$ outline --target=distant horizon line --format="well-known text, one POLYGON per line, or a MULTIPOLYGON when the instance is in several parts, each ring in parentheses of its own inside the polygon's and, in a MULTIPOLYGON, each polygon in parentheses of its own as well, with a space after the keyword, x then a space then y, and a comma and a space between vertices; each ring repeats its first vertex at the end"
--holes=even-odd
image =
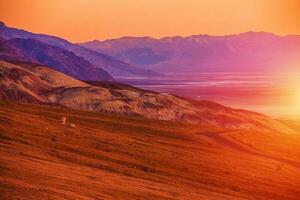
POLYGON ((94 39, 86 41, 80 42, 75 42, 75 44, 79 44, 83 43, 96 41, 100 42, 104 42, 106 41, 123 39, 128 38, 145 38, 157 40, 160 40, 172 38, 182 38, 186 39, 187 38, 200 36, 215 37, 225 37, 236 36, 245 34, 254 33, 268 34, 273 35, 278 37, 282 37, 299 36, 300 38, 300 34, 278 34, 266 31, 245 31, 245 32, 226 34, 219 34, 221 35, 215 34, 207 34, 203 33, 187 35, 185 36, 181 35, 167 36, 160 37, 146 36, 133 36, 127 35, 114 38, 100 39, 94 39))
POLYGON ((175 38, 182 38, 184 39, 198 36, 217 37, 225 37, 236 36, 245 34, 256 33, 273 35, 279 37, 299 36, 300 38, 300 33, 298 34, 292 34, 294 33, 286 34, 280 34, 274 33, 270 31, 263 31, 265 30, 255 31, 251 30, 237 33, 223 34, 210 34, 202 33, 186 35, 167 35, 162 37, 158 37, 147 35, 135 36, 131 35, 127 35, 116 37, 101 39, 96 39, 96 38, 88 40, 78 41, 74 41, 70 39, 66 38, 62 36, 50 34, 49 33, 33 32, 30 30, 19 27, 11 26, 7 25, 3 20, 0 20, 0 26, 3 25, 9 28, 13 28, 24 31, 36 34, 52 36, 60 38, 68 41, 75 44, 81 44, 89 42, 102 42, 116 40, 130 38, 146 38, 155 40, 159 40, 175 38))

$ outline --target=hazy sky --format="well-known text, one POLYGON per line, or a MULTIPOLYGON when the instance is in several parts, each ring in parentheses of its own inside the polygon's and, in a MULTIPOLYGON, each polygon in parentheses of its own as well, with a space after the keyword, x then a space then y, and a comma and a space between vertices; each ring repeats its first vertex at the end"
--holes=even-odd
POLYGON ((180 35, 184 36, 196 34, 209 34, 220 35, 250 31, 267 31, 282 35, 289 34, 300 34, 300 0, 187 0, 0 0, 0 20, 5 22, 7 25, 24 29, 34 32, 56 35, 65 38, 74 42, 78 42, 96 39, 101 39, 116 38, 124 36, 150 36, 158 38, 166 36, 180 35))

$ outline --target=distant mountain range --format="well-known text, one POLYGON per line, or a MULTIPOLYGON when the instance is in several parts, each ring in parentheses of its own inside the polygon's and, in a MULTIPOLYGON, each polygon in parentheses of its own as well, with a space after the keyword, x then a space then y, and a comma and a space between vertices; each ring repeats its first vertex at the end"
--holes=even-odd
POLYGON ((174 96, 170 94, 151 92, 113 82, 83 82, 75 79, 62 73, 41 65, 21 62, 8 63, 10 62, 0 61, 0 99, 32 103, 45 104, 57 104, 76 109, 133 116, 141 116, 146 118, 182 122, 194 123, 200 125, 206 125, 230 129, 236 129, 270 131, 277 131, 287 133, 292 131, 279 122, 262 114, 248 111, 229 108, 213 102, 205 101, 195 101, 174 96))
MULTIPOLYGON (((87 74, 85 69, 79 77, 80 70, 71 69, 72 72, 68 73, 65 67, 70 65, 61 66, 49 65, 58 70, 65 68, 63 72, 72 76, 77 73, 76 78, 88 80, 110 80, 109 73, 112 77, 127 76, 133 76, 137 77, 154 76, 165 73, 176 73, 221 72, 269 72, 271 71, 282 72, 297 68, 300 61, 300 36, 294 35, 282 36, 278 36, 271 33, 261 32, 248 32, 236 35, 220 36, 198 35, 186 37, 167 37, 160 39, 156 39, 148 37, 127 37, 103 41, 92 41, 80 44, 74 44, 60 38, 48 35, 41 34, 37 34, 15 28, 7 27, 4 23, 0 23, 0 42, 6 41, 10 41, 17 38, 22 39, 35 39, 45 44, 40 46, 50 45, 47 49, 55 49, 60 52, 65 51, 64 56, 73 54, 69 60, 77 56, 84 60, 95 68, 100 69, 98 73, 93 70, 87 74), (100 75, 90 76, 89 74, 99 74, 100 75)), ((21 50, 16 47, 9 47, 7 51, 13 52, 17 55, 22 57, 22 51, 32 48, 29 44, 29 46, 24 46, 21 50)), ((45 62, 40 62, 41 64, 48 65, 48 61, 44 59, 45 62)), ((40 51, 32 52, 37 57, 40 51)), ((34 59, 30 61, 37 61, 42 59, 34 59)), ((2 55, 4 59, 8 55, 2 55)), ((27 58, 31 56, 24 56, 27 58)))
POLYGON ((96 51, 100 53, 104 53, 126 62, 143 68, 156 70, 158 72, 169 72, 171 73, 190 72, 266 72, 275 70, 279 72, 295 67, 300 63, 300 36, 295 35, 283 36, 278 36, 270 33, 262 32, 247 32, 242 34, 223 36, 195 35, 188 37, 168 37, 160 39, 156 39, 148 37, 127 37, 103 41, 92 41, 80 44, 83 46, 96 51))
POLYGON ((113 80, 113 78, 105 71, 100 68, 97 68, 89 62, 81 57, 77 56, 73 53, 65 50, 59 47, 49 45, 32 38, 26 39, 18 38, 9 40, 5 40, 0 38, 0 46, 1 50, 0 54, 0 58, 5 60, 12 61, 27 61, 42 64, 81 80, 113 80))
MULTIPOLYGON (((101 69, 107 71, 110 75, 114 76, 118 75, 131 76, 142 76, 155 75, 158 73, 155 73, 150 70, 146 70, 137 68, 126 63, 104 54, 88 49, 79 45, 73 44, 63 39, 53 36, 41 34, 37 34, 22 30, 14 28, 8 27, 2 22, 0 25, 0 36, 5 40, 10 40, 18 38, 25 39, 35 39, 45 44, 40 46, 46 47, 46 45, 51 45, 46 49, 50 49, 60 51, 60 52, 65 51, 64 54, 68 54, 72 53, 73 59, 75 56, 80 57, 85 60, 86 64, 88 62, 96 68, 101 69), (68 51, 70 53, 65 53, 68 51)), ((39 50, 43 49, 36 49, 36 52, 32 52, 39 56, 39 50)), ((23 50, 27 48, 31 49, 31 46, 23 46, 23 50)), ((44 64, 47 65, 47 61, 40 64, 44 64)), ((85 73, 85 71, 82 71, 82 77, 85 73)), ((87 81, 88 76, 84 77, 87 81)), ((74 73, 69 73, 70 76, 74 73)), ((95 80, 95 77, 90 78, 95 80)), ((76 78, 81 78, 77 76, 76 78)), ((34 47, 37 48, 37 46, 34 47)))

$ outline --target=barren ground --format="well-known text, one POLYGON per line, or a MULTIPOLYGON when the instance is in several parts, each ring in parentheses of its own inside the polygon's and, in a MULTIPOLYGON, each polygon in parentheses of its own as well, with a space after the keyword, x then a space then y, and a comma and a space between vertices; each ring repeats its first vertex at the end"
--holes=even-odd
POLYGON ((198 127, 194 125, 148 120, 137 118, 128 118, 74 110, 52 106, 41 106, 0 102, 0 199, 190 199, 291 199, 298 200, 300 196, 300 136, 276 133, 270 134, 254 132, 246 132, 223 130, 210 127, 198 127), (70 128, 62 125, 59 119, 67 115, 69 122, 76 124, 76 128, 70 128))

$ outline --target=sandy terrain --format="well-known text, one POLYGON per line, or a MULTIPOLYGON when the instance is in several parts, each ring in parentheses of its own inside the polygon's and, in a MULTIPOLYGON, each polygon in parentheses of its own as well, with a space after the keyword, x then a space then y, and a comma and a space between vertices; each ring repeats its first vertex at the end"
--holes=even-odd
MULTIPOLYGON (((274 156, 263 152, 259 150, 252 147, 246 145, 238 141, 234 140, 233 140, 227 136, 226 137, 227 132, 209 132, 205 133, 200 133, 200 134, 209 138, 213 140, 219 144, 223 146, 231 149, 237 151, 237 153, 244 153, 272 160, 280 161, 281 162, 295 167, 299 169, 300 169, 300 162, 292 160, 274 156)), ((229 132, 229 134, 235 133, 233 132, 229 132)))
POLYGON ((128 118, 91 112, 77 111, 66 108, 0 102, 0 199, 190 199, 292 199, 297 200, 300 196, 300 170, 298 161, 300 157, 300 136, 288 134, 231 131, 208 127, 135 118, 128 118), (61 116, 68 116, 68 122, 76 124, 76 128, 72 128, 62 125, 61 116))

